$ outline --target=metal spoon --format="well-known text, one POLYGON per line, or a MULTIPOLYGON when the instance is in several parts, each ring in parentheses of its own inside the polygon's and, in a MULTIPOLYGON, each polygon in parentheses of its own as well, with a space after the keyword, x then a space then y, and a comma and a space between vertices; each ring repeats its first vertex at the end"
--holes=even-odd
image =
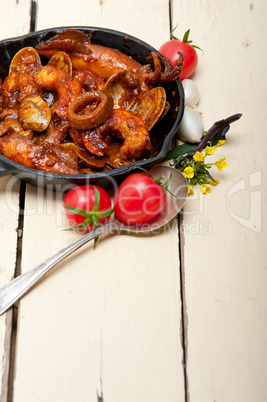
POLYGON ((158 216, 149 222, 137 226, 125 225, 114 218, 113 220, 91 232, 82 236, 75 241, 27 272, 19 276, 0 289, 0 314, 2 314, 27 292, 40 278, 58 263, 91 240, 108 231, 115 233, 125 232, 133 234, 153 232, 165 225, 175 217, 184 205, 188 192, 188 187, 186 179, 180 172, 173 168, 162 166, 149 170, 153 177, 162 176, 162 182, 166 181, 172 174, 172 178, 169 187, 170 192, 176 196, 175 198, 167 191, 167 202, 166 206, 158 216))

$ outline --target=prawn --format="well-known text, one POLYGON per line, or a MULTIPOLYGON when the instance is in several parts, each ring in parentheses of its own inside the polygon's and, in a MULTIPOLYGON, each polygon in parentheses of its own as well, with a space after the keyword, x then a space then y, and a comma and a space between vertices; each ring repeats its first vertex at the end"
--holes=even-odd
POLYGON ((99 156, 104 156, 107 150, 108 145, 104 138, 110 134, 118 138, 123 141, 120 151, 120 156, 124 159, 139 159, 143 157, 147 151, 151 150, 151 143, 149 135, 144 122, 138 117, 123 109, 113 109, 113 110, 105 122, 101 125, 92 130, 82 131, 82 137, 83 143, 90 152, 99 156))
POLYGON ((60 148, 60 145, 56 147, 44 148, 37 145, 27 135, 23 135, 23 133, 18 133, 14 131, 9 134, 4 135, 0 137, 0 153, 9 159, 17 163, 25 166, 29 168, 36 169, 47 172, 63 174, 78 174, 78 164, 76 155, 70 153, 60 148))
POLYGON ((19 121, 18 117, 10 116, 12 117, 8 117, 3 120, 0 125, 0 138, 1 136, 14 131, 18 133, 22 132, 23 130, 23 128, 20 121, 19 121))
POLYGON ((37 82, 35 80, 33 76, 27 73, 19 73, 11 72, 5 79, 3 83, 3 104, 4 108, 8 108, 17 109, 19 108, 22 101, 26 96, 31 95, 40 95, 41 89, 37 82))
POLYGON ((36 82, 42 90, 51 91, 57 92, 58 98, 57 102, 52 106, 51 111, 52 114, 55 113, 63 119, 67 119, 67 111, 70 104, 74 99, 82 94, 82 87, 80 83, 76 80, 70 77, 65 71, 59 70, 52 66, 47 65, 42 68, 35 76, 35 80, 36 82))

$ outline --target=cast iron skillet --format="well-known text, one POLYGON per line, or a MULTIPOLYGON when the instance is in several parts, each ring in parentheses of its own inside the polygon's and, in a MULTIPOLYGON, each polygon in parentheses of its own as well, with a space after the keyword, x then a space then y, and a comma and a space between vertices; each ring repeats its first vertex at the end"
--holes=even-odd
MULTIPOLYGON (((36 186, 56 190, 63 191, 71 185, 92 184, 97 184, 106 187, 111 185, 115 180, 119 181, 129 173, 129 167, 140 166, 144 168, 149 168, 161 162, 167 152, 170 143, 176 133, 182 118, 184 109, 184 94, 182 85, 179 79, 164 86, 167 93, 167 98, 170 104, 170 109, 165 117, 159 122, 155 126, 150 132, 155 151, 151 158, 139 161, 129 165, 103 172, 84 175, 71 175, 48 173, 25 167, 14 162, 0 155, 0 176, 14 175, 19 179, 36 186)), ((91 36, 91 42, 102 45, 115 48, 132 57, 142 64, 146 64, 150 61, 146 59, 152 51, 158 53, 158 51, 146 43, 134 37, 124 33, 108 29, 93 27, 59 27, 39 31, 18 37, 0 41, 0 75, 3 81, 8 74, 10 62, 15 54, 23 47, 30 46, 34 47, 38 44, 40 40, 48 40, 64 29, 71 28, 80 30, 91 36)), ((43 61, 44 64, 48 61, 43 61)))

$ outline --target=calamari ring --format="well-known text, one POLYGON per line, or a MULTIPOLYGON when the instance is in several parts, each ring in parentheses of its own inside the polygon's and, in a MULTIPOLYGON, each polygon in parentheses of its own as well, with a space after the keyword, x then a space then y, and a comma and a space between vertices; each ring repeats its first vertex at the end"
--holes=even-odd
POLYGON ((83 130, 95 128, 101 124, 107 119, 111 112, 113 108, 113 101, 111 97, 99 91, 92 91, 77 97, 69 106, 67 116, 68 114, 68 120, 71 126, 72 127, 83 130), (80 112, 84 111, 84 113, 80 112))

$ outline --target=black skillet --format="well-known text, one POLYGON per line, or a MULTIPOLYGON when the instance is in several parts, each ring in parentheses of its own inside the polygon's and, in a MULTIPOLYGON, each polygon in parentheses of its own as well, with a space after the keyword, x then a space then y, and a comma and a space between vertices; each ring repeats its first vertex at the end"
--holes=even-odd
MULTIPOLYGON (((114 180, 119 181, 129 173, 129 168, 137 166, 147 169, 161 162, 168 150, 169 145, 177 131, 183 115, 184 107, 184 94, 182 85, 179 79, 171 83, 164 85, 170 105, 170 109, 164 118, 156 124, 150 133, 154 148, 154 152, 151 158, 139 161, 129 165, 103 172, 84 175, 71 175, 48 173, 25 167, 13 162, 0 154, 0 177, 8 175, 14 175, 19 179, 36 186, 61 191, 68 189, 71 185, 92 184, 96 184, 106 187, 114 183, 114 180)), ((15 54, 23 47, 30 46, 34 47, 38 44, 40 40, 48 40, 64 29, 71 28, 80 30, 91 36, 91 42, 109 47, 115 48, 132 57, 140 63, 145 65, 150 61, 146 59, 152 51, 158 53, 158 51, 146 43, 134 37, 124 33, 108 29, 92 27, 60 27, 34 32, 27 35, 0 41, 0 75, 3 80, 8 74, 10 62, 15 54)))

